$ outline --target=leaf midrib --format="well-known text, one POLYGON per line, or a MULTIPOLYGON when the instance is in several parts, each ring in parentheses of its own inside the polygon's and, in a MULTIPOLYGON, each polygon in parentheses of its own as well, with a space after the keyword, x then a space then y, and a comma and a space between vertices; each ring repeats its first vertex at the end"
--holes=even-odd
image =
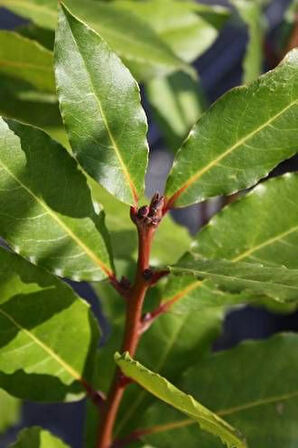
MULTIPOLYGON (((241 277, 237 277, 232 275, 225 274, 221 274, 216 272, 212 272, 201 270, 199 270, 195 268, 190 268, 178 267, 180 268, 176 268, 173 270, 187 272, 196 274, 197 273, 206 276, 211 277, 215 276, 216 277, 220 277, 226 279, 237 280, 250 283, 263 284, 271 284, 269 285, 280 287, 292 289, 298 292, 298 287, 277 282, 272 282, 259 280, 249 279, 241 277)), ((231 261, 232 263, 235 261, 231 261)))
POLYGON ((73 233, 72 231, 47 205, 37 196, 19 179, 10 171, 8 167, 5 166, 0 158, 0 165, 21 187, 25 189, 29 195, 33 197, 36 202, 51 216, 70 237, 70 238, 74 240, 92 260, 92 261, 96 263, 100 268, 107 276, 111 276, 112 273, 110 269, 98 258, 96 254, 92 252, 90 248, 89 248, 80 240, 78 236, 73 233))
MULTIPOLYGON (((115 139, 112 133, 106 116, 101 102, 96 93, 91 74, 90 74, 85 60, 80 50, 79 46, 75 37, 73 33, 72 28, 70 23, 67 18, 68 25, 72 35, 73 41, 80 55, 85 67, 88 78, 90 82, 90 86, 94 97, 98 106, 100 114, 101 115, 112 146, 118 159, 124 175, 126 179, 132 195, 135 205, 137 205, 138 201, 138 196, 136 188, 132 180, 124 162, 121 155, 121 152, 115 139)), ((97 34, 94 30, 93 32, 97 34)))
POLYGON ((292 107, 298 103, 298 99, 289 104, 278 113, 265 122, 260 126, 242 138, 237 142, 209 163, 204 167, 198 171, 187 180, 179 189, 174 192, 169 200, 169 202, 176 200, 183 192, 208 171, 219 163, 223 159, 260 132, 281 116, 283 114, 292 107))
POLYGON ((298 225, 291 228, 286 231, 275 236, 258 245, 251 248, 247 250, 241 254, 235 257, 230 261, 236 262, 241 260, 244 258, 248 257, 253 253, 272 243, 281 239, 298 230, 298 225))
MULTIPOLYGON (((252 402, 230 408, 220 410, 215 412, 215 414, 222 417, 236 414, 240 412, 262 406, 266 406, 272 404, 290 400, 298 396, 298 391, 295 392, 278 396, 269 397, 264 399, 260 399, 252 402)), ((153 434, 163 432, 188 426, 192 425, 197 423, 192 419, 184 419, 182 420, 177 420, 174 422, 170 422, 166 424, 162 425, 157 425, 147 429, 146 435, 153 434)))
POLYGON ((55 352, 31 332, 18 323, 11 315, 7 313, 0 307, 0 313, 6 318, 19 330, 23 332, 35 343, 39 346, 66 371, 76 380, 83 383, 83 379, 79 373, 72 367, 66 362, 55 352))

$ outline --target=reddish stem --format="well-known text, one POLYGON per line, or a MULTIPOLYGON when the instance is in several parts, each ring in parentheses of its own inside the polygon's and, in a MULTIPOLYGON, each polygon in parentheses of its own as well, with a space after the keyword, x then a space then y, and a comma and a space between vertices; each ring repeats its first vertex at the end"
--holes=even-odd
MULTIPOLYGON (((149 207, 142 207, 138 210, 132 206, 131 211, 131 218, 137 227, 139 240, 138 261, 134 284, 133 285, 128 296, 124 337, 121 350, 123 352, 127 351, 133 357, 136 351, 141 334, 140 330, 142 317, 142 309, 146 293, 151 284, 151 279, 149 263, 151 247, 155 231, 162 217, 163 198, 156 194, 153 198, 149 207)), ((105 405, 99 428, 98 438, 96 448, 111 448, 113 439, 112 434, 115 421, 124 390, 128 383, 123 376, 119 368, 117 368, 114 377, 105 405)))

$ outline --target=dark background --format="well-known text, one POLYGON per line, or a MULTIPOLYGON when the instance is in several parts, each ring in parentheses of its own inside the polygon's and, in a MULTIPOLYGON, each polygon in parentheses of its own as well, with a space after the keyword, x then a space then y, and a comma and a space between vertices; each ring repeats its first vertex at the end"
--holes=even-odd
MULTIPOLYGON (((212 48, 196 61, 195 65, 200 74, 202 85, 210 104, 226 91, 233 87, 241 84, 242 72, 242 61, 247 40, 247 33, 245 27, 235 22, 227 24, 212 48)), ((21 423, 16 427, 12 428, 4 435, 0 436, 0 448, 5 448, 14 440, 19 429, 24 426, 39 425, 52 431, 60 437, 73 448, 82 448, 82 432, 85 404, 83 402, 74 404, 54 404, 48 405, 32 403, 23 403, 21 423)), ((298 314, 286 316, 274 315, 263 310, 247 307, 230 313, 226 318, 222 335, 215 345, 216 350, 231 347, 243 339, 252 338, 265 338, 278 331, 298 330, 298 314)), ((152 151, 150 170, 147 188, 149 192, 155 191, 161 184, 171 162, 171 157, 165 150, 162 139, 157 127, 152 121, 149 115, 150 125, 149 139, 152 151)), ((269 22, 268 42, 273 42, 278 33, 284 11, 289 3, 289 0, 273 0, 265 13, 269 22)), ((193 233, 197 231, 202 221, 201 210, 198 206, 191 206, 174 216, 193 233)), ((0 8, 0 29, 12 29, 25 22, 4 9, 0 8)), ((86 283, 75 286, 81 296, 91 302, 97 315, 100 316, 100 309, 97 299, 92 290, 86 283)), ((286 170, 298 170, 297 157, 274 170, 274 174, 279 174, 286 170)), ((228 5, 225 0, 205 0, 200 3, 228 5)))

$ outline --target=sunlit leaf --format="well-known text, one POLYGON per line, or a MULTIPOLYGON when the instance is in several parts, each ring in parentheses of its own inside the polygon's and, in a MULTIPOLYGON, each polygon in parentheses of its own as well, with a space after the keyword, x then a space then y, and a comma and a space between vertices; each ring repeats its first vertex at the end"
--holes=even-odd
POLYGON ((130 358, 129 353, 115 355, 115 360, 125 375, 132 379, 156 397, 172 406, 192 419, 199 424, 202 429, 217 436, 230 448, 244 448, 246 445, 237 431, 216 415, 210 411, 198 402, 190 395, 188 395, 175 387, 175 386, 159 375, 149 370, 139 363, 130 358))
POLYGON ((15 396, 22 398, 40 401, 52 401, 63 400, 73 392, 73 400, 76 394, 82 394, 82 383, 90 377, 90 370, 98 339, 98 329, 89 307, 85 302, 78 298, 69 286, 41 269, 29 263, 24 259, 1 248, 0 253, 0 318, 1 322, 0 345, 0 386, 15 396))
POLYGON ((62 114, 73 150, 77 158, 87 172, 108 190, 124 202, 131 204, 137 203, 139 197, 143 192, 148 149, 146 140, 147 124, 145 115, 141 106, 138 86, 127 69, 120 60, 109 48, 102 38, 69 13, 68 9, 61 8, 55 48, 56 62, 56 74, 58 93, 62 114))
POLYGON ((182 147, 178 152, 171 172, 167 181, 166 192, 170 205, 182 206, 201 201, 209 197, 231 193, 252 186, 261 178, 265 177, 271 169, 283 160, 289 158, 297 151, 298 77, 298 50, 293 50, 276 69, 264 75, 250 85, 232 90, 226 94, 220 99, 200 118, 182 147))
POLYGON ((0 119, 0 235, 12 246, 14 250, 34 263, 44 267, 62 277, 70 277, 76 280, 101 280, 112 272, 107 233, 105 228, 103 211, 99 208, 95 211, 86 179, 66 150, 40 130, 12 121, 5 121, 0 119))

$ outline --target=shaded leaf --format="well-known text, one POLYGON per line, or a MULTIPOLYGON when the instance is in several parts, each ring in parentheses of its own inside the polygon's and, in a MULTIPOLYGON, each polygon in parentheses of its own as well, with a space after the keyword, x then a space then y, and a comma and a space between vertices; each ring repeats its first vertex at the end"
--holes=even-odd
MULTIPOLYGON (((1 327, 0 340, 0 387, 7 388, 8 392, 22 398, 41 401, 56 401, 64 385, 64 395, 73 391, 69 387, 75 382, 81 383, 90 376, 90 370, 98 338, 98 330, 95 321, 92 317, 89 306, 77 297, 71 288, 50 274, 30 264, 22 258, 3 249, 0 249, 0 313, 1 327), (14 373, 20 380, 15 389, 13 378, 14 373), (54 379, 61 386, 56 389, 54 379), (6 378, 10 379, 7 385, 6 378)), ((83 393, 80 388, 76 393, 83 393)))
POLYGON ((0 6, 4 6, 15 13, 24 17, 30 19, 38 25, 42 27, 55 29, 57 20, 57 0, 0 0, 0 6))
POLYGON ((19 422, 21 415, 21 402, 17 399, 6 393, 4 390, 0 389, 0 434, 4 433, 7 429, 14 425, 15 425, 19 422))
POLYGON ((207 259, 195 254, 187 254, 175 265, 170 267, 171 271, 177 274, 184 275, 191 275, 201 280, 207 279, 211 279, 215 286, 224 292, 226 291, 234 293, 247 292, 254 296, 260 296, 264 295, 278 301, 294 301, 298 300, 298 270, 290 269, 283 266, 278 267, 232 261, 221 259, 207 259))
POLYGON ((35 42, 14 32, 4 31, 0 31, 0 73, 29 82, 34 87, 40 90, 55 93, 55 84, 53 68, 53 54, 35 42))
MULTIPOLYGON (((191 68, 185 64, 178 58, 151 27, 143 19, 139 18, 134 14, 124 11, 120 8, 114 2, 110 4, 102 2, 97 2, 89 0, 67 0, 66 3, 74 13, 102 36, 111 46, 116 53, 121 57, 134 73, 136 77, 147 78, 181 69, 184 69, 193 74, 191 68)), ((53 30, 56 28, 57 16, 57 0, 0 0, 0 6, 3 6, 22 16, 30 19, 41 27, 49 28, 53 30)))
POLYGON ((160 37, 173 51, 178 56, 186 62, 191 62, 194 60, 211 46, 218 34, 218 29, 223 25, 229 14, 228 10, 221 8, 213 8, 209 6, 204 9, 198 7, 192 2, 185 2, 169 0, 152 0, 144 2, 136 2, 132 0, 120 0, 117 4, 117 6, 136 14, 141 19, 147 22, 156 32, 160 37), (207 13, 220 16, 221 20, 215 21, 205 19, 203 14, 207 13))
POLYGON ((31 427, 23 430, 19 434, 17 442, 10 445, 10 448, 68 448, 68 445, 67 445, 55 436, 49 432, 39 427, 35 426, 36 427, 31 427))
MULTIPOLYGON (((67 0, 66 3, 72 11, 105 39, 117 54, 121 57, 134 73, 138 77, 147 78, 177 70, 182 69, 193 73, 193 71, 177 57, 152 28, 144 20, 129 12, 121 10, 114 2, 110 4, 102 2, 97 2, 89 0, 67 0)), ((53 30, 56 28, 57 16, 57 0, 0 0, 0 6, 4 6, 16 13, 31 20, 41 27, 48 28, 53 30)))
POLYGON ((210 221, 208 225, 199 232, 192 247, 192 251, 208 258, 225 258, 234 261, 244 261, 250 263, 261 263, 275 265, 283 265, 290 269, 298 269, 297 251, 298 247, 298 205, 296 200, 298 189, 298 174, 287 174, 267 181, 259 185, 250 192, 224 209, 210 221))
POLYGON ((199 120, 182 147, 178 152, 171 172, 167 181, 166 192, 170 205, 185 206, 221 194, 228 194, 248 187, 255 184, 259 179, 266 176, 271 169, 283 160, 293 155, 297 150, 297 140, 298 54, 298 50, 293 50, 276 69, 264 75, 250 85, 231 90, 215 103, 199 120))
MULTIPOLYGON (((267 446, 288 448, 296 444, 297 436, 297 417, 298 401, 297 374, 297 359, 296 355, 298 342, 297 334, 286 334, 276 336, 266 341, 256 342, 246 342, 231 350, 211 355, 198 363, 185 372, 183 380, 179 385, 186 390, 190 390, 204 402, 207 406, 217 410, 218 414, 240 429, 247 438, 248 447, 263 447, 267 446)), ((221 444, 216 442, 213 438, 202 433, 198 435, 196 425, 192 424, 191 420, 182 419, 178 412, 172 412, 167 406, 155 404, 143 417, 143 427, 156 428, 156 433, 144 438, 151 443, 161 448, 168 448, 170 440, 172 448, 180 448, 182 444, 190 448, 200 447, 205 448, 220 448, 221 444)))
POLYGON ((73 150, 77 158, 87 172, 108 190, 124 202, 135 205, 143 191, 148 149, 146 139, 147 125, 146 118, 140 103, 140 97, 138 87, 132 76, 120 60, 109 48, 100 36, 70 14, 68 10, 63 7, 61 9, 55 47, 56 63, 56 75, 58 91, 62 114, 73 150))
POLYGON ((232 0, 232 4, 236 6, 238 12, 241 18, 247 26, 248 34, 248 41, 245 55, 243 63, 243 82, 246 83, 253 81, 263 72, 263 59, 264 36, 266 25, 266 20, 265 15, 263 12, 263 7, 262 2, 253 0, 232 0))
POLYGON ((0 234, 14 249, 32 262, 42 266, 62 277, 70 277, 76 280, 101 280, 111 273, 111 263, 108 249, 109 245, 104 224, 103 210, 95 212, 90 193, 84 176, 66 150, 40 130, 12 121, 5 121, 0 119, 0 234))
POLYGON ((246 446, 237 431, 228 424, 198 402, 191 396, 186 394, 167 381, 166 379, 155 373, 147 369, 139 363, 130 358, 129 353, 115 355, 115 361, 121 369, 123 373, 161 400, 185 414, 198 423, 201 428, 217 436, 230 448, 237 447, 241 448, 246 446))
POLYGON ((182 143, 191 128, 196 122, 203 111, 205 107, 205 99, 199 82, 195 82, 190 76, 182 72, 178 72, 165 77, 156 78, 147 83, 146 88, 147 96, 154 113, 155 118, 158 124, 161 129, 166 142, 171 149, 176 150, 182 143))
POLYGON ((54 31, 49 29, 40 27, 36 25, 33 23, 28 23, 30 24, 23 25, 17 28, 16 31, 23 36, 33 40, 37 42, 45 48, 53 52, 54 46, 55 35, 54 31))
POLYGON ((58 101, 56 95, 34 89, 29 83, 0 74, 0 114, 4 117, 15 119, 25 123, 33 125, 44 129, 47 133, 67 147, 69 146, 66 134, 64 130, 59 108, 58 101))

